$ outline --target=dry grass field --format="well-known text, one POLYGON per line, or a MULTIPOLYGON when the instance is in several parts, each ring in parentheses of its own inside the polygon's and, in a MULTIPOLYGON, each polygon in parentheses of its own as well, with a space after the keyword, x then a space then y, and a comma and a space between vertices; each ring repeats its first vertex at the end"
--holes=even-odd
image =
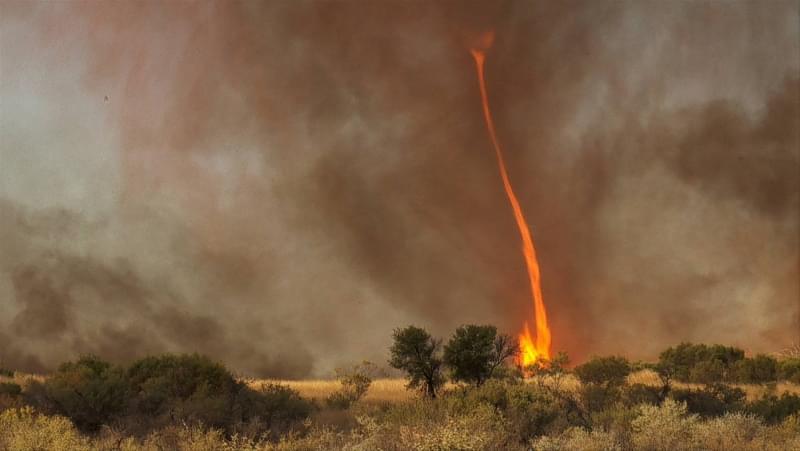
MULTIPOLYGON (((302 380, 256 379, 248 382, 251 387, 256 388, 269 383, 289 386, 299 392, 301 396, 311 399, 322 400, 341 388, 340 381, 327 379, 302 380)), ((372 383, 364 399, 365 401, 382 402, 395 402, 407 400, 414 397, 415 393, 405 389, 405 381, 401 379, 376 379, 372 383)), ((744 390, 749 400, 757 399, 768 392, 774 391, 775 394, 790 393, 800 394, 800 385, 785 382, 780 382, 773 386, 752 384, 734 384, 734 386, 744 390)), ((628 376, 628 383, 639 383, 651 386, 657 386, 661 384, 656 373, 650 370, 641 370, 628 376)), ((576 390, 581 384, 572 374, 566 376, 562 382, 562 388, 576 390)), ((700 389, 702 385, 676 382, 672 384, 677 388, 689 388, 700 389)), ((453 387, 453 384, 447 384, 448 388, 453 387)))
MULTIPOLYGON (((250 379, 246 381, 251 388, 258 388, 267 384, 275 384, 284 385, 298 391, 302 397, 321 401, 342 387, 338 380, 328 379, 288 380, 276 379, 250 379)), ((399 402, 414 398, 417 394, 405 388, 405 380, 396 378, 382 378, 373 380, 368 391, 363 400, 374 402, 399 402)), ((757 399, 770 392, 779 395, 786 393, 800 394, 800 385, 787 382, 780 382, 772 385, 746 384, 731 384, 745 391, 749 400, 757 399)), ((650 370, 642 370, 628 375, 628 383, 634 384, 638 383, 650 386, 659 386, 660 382, 657 374, 650 370)), ((12 377, 0 376, 0 382, 11 382, 24 386, 33 381, 44 382, 45 376, 41 375, 17 373, 12 377)), ((570 374, 565 376, 562 382, 562 388, 576 390, 581 384, 574 375, 570 374)), ((673 382, 674 387, 698 389, 703 385, 678 382, 673 382)), ((453 388, 454 384, 448 383, 445 388, 453 388)))

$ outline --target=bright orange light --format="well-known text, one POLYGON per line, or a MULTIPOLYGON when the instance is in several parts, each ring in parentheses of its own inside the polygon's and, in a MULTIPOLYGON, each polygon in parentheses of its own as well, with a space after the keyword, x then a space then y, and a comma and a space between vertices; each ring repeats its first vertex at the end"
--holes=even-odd
POLYGON ((519 335, 520 355, 517 362, 524 367, 536 362, 540 358, 549 360, 551 353, 551 335, 547 320, 547 316, 541 288, 540 272, 534 244, 531 233, 513 189, 507 171, 503 155, 496 133, 489 106, 484 76, 485 51, 491 46, 493 39, 493 33, 489 32, 482 35, 471 52, 475 60, 484 115, 487 127, 496 155, 501 178, 519 230, 522 243, 522 247, 533 296, 534 316, 536 329, 535 340, 531 335, 527 321, 524 325, 523 332, 519 335))

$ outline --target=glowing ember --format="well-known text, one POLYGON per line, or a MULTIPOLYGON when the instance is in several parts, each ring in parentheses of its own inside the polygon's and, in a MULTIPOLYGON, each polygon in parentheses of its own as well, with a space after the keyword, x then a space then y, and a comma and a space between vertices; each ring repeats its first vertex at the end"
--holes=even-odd
POLYGON ((528 323, 525 322, 522 332, 519 336, 520 356, 517 362, 524 367, 529 365, 540 359, 549 359, 551 354, 551 336, 541 289, 540 272, 533 240, 530 231, 512 187, 506 168, 501 148, 498 141, 490 111, 484 77, 484 68, 485 52, 491 45, 493 41, 493 33, 489 32, 481 36, 471 50, 476 64, 484 115, 489 134, 496 154, 501 178, 519 230, 522 242, 522 247, 532 291, 536 329, 535 340, 531 335, 528 323))

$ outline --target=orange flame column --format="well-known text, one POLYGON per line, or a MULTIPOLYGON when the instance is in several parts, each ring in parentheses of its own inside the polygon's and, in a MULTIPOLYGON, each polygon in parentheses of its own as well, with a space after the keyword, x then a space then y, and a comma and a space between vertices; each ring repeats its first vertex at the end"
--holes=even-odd
MULTIPOLYGON (((504 188, 510 204, 520 233, 525 260, 533 297, 536 330, 535 343, 526 320, 522 332, 519 336, 519 342, 521 353, 518 361, 524 368, 540 359, 549 359, 551 354, 551 335, 547 319, 547 315, 541 288, 540 272, 533 239, 531 233, 511 184, 507 171, 502 151, 498 141, 489 106, 484 76, 484 65, 485 55, 483 50, 472 48, 471 52, 476 64, 484 116, 493 147, 495 151, 504 188)), ((483 38, 487 46, 491 41, 491 34, 483 38)))

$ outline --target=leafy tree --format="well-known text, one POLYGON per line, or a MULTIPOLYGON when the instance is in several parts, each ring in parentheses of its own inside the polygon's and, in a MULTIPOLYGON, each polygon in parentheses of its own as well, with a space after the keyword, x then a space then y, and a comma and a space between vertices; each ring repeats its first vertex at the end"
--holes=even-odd
POLYGON ((458 328, 451 339, 444 347, 444 363, 451 368, 453 380, 473 383, 477 386, 482 385, 507 359, 516 355, 519 351, 518 346, 511 336, 504 334, 498 334, 496 327, 489 325, 466 325, 458 328))
POLYGON ((402 329, 396 329, 393 333, 394 342, 390 350, 391 357, 388 363, 394 368, 400 369, 406 372, 408 381, 407 388, 421 390, 427 397, 435 398, 438 390, 444 383, 444 378, 442 374, 441 340, 433 338, 426 330, 413 326, 409 326, 402 329))

